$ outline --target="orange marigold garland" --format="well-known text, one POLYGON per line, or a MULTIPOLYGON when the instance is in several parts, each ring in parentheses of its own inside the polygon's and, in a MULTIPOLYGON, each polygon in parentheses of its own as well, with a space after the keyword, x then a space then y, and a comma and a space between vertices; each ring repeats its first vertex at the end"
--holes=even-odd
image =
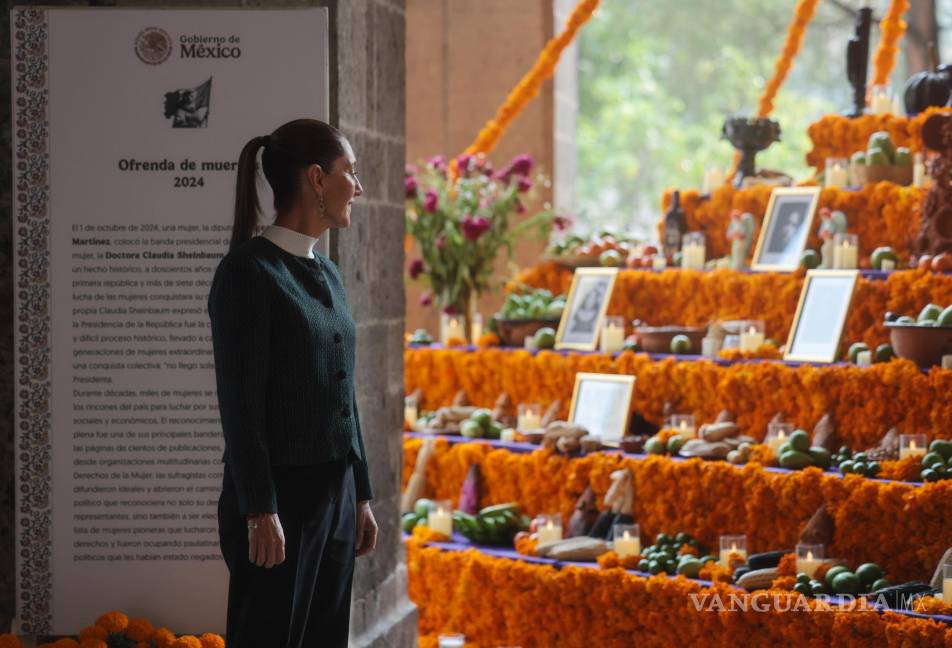
MULTIPOLYGON (((919 486, 871 480, 852 475, 842 478, 813 468, 787 473, 770 472, 754 463, 739 468, 723 461, 679 461, 657 456, 635 458, 613 453, 595 453, 574 459, 542 450, 522 455, 477 442, 452 444, 439 440, 426 476, 425 496, 455 501, 471 464, 477 465, 484 478, 480 506, 516 501, 529 517, 545 512, 558 513, 568 520, 580 495, 590 486, 600 502, 612 484, 611 473, 622 468, 631 471, 638 492, 633 513, 644 537, 683 531, 708 546, 715 546, 722 532, 746 533, 750 550, 756 552, 794 546, 805 522, 824 503, 835 521, 836 537, 827 551, 856 565, 875 561, 897 582, 928 579, 952 537, 952 520, 944 509, 952 494, 952 480, 919 486), (672 484, 677 484, 676 496, 672 494, 672 484)), ((405 463, 413 464, 422 444, 420 439, 404 439, 405 463)))
POLYGON ((484 126, 473 143, 465 150, 465 154, 488 153, 494 150, 503 133, 529 102, 537 95, 542 83, 551 77, 554 72, 562 52, 574 39, 578 30, 590 19, 601 0, 580 0, 571 13, 562 32, 548 42, 529 71, 512 90, 493 118, 484 126))
MULTIPOLYGON (((608 314, 623 317, 626 322, 638 319, 653 325, 675 324, 693 326, 705 326, 712 320, 756 319, 765 321, 767 335, 782 345, 786 342, 801 291, 804 274, 803 270, 792 273, 745 273, 723 270, 708 272, 672 269, 664 272, 624 270, 619 273, 608 308, 608 314)), ((845 346, 861 340, 872 348, 889 341, 889 333, 883 324, 886 311, 916 315, 926 303, 952 304, 952 276, 917 270, 891 273, 886 280, 860 278, 844 332, 845 346)), ((514 281, 528 284, 537 289, 546 288, 557 294, 565 293, 572 280, 572 270, 553 263, 546 263, 521 271, 514 281)), ((779 354, 770 350, 769 354, 775 357, 779 354)))
POLYGON ((874 70, 872 85, 879 85, 887 84, 894 67, 899 51, 899 42, 906 31, 907 25, 902 18, 911 6, 909 0, 891 0, 888 8, 880 23, 880 41, 873 58, 874 70))
POLYGON ((775 64, 773 75, 766 85, 760 98, 758 108, 758 117, 767 117, 772 112, 776 95, 786 78, 801 47, 807 26, 812 19, 818 4, 820 0, 798 0, 793 17, 789 25, 784 43, 779 56, 775 64))

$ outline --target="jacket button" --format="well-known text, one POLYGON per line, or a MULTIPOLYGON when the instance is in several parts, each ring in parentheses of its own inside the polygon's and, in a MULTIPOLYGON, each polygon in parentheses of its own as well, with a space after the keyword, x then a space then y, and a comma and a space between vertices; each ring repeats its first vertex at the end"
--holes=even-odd
POLYGON ((335 343, 340 343, 342 342, 342 338, 341 334, 337 333, 335 333, 333 338, 335 343))
POLYGON ((349 418, 350 414, 349 408, 345 408, 341 410, 341 416, 344 418, 349 418))
POLYGON ((338 379, 342 380, 346 378, 347 375, 345 370, 339 370, 336 375, 338 379))

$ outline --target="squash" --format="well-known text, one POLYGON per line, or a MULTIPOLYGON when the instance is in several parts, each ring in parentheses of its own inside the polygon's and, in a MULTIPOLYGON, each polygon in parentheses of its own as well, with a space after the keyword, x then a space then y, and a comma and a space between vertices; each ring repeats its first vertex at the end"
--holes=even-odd
POLYGON ((930 43, 929 50, 931 69, 915 74, 907 81, 904 92, 904 103, 907 114, 911 116, 921 112, 932 106, 945 106, 952 95, 952 66, 948 65, 938 66, 938 54, 934 43, 930 43))

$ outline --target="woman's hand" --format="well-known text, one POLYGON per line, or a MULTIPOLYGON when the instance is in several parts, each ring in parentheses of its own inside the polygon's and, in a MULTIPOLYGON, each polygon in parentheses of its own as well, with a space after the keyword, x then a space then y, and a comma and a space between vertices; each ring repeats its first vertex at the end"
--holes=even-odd
POLYGON ((285 539, 282 526, 277 514, 267 513, 251 514, 247 515, 249 550, 249 560, 259 567, 271 568, 282 563, 285 559, 285 539))
POLYGON ((360 557, 368 554, 374 550, 377 538, 378 527, 372 512, 368 501, 358 502, 357 518, 356 555, 360 557))

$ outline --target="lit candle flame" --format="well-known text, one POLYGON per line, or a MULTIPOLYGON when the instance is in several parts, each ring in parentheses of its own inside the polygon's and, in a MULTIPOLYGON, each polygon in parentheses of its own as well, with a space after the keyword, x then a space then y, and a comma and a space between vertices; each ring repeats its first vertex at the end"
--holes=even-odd
POLYGON ((813 556, 812 551, 808 550, 806 560, 809 561, 813 560, 813 556))
POLYGON ((554 529, 554 526, 552 521, 550 519, 546 524, 546 530, 548 530, 550 531, 554 529))
POLYGON ((751 326, 749 329, 748 333, 751 335, 757 334, 755 333, 757 332, 755 328, 755 327, 751 326))
POLYGON ((917 448, 916 442, 913 440, 911 440, 910 443, 910 450, 916 450, 917 448))
POLYGON ((732 553, 736 553, 737 549, 736 543, 733 543, 732 541, 731 551, 732 553))
POLYGON ((623 534, 623 539, 626 541, 630 540, 630 536, 629 531, 625 530, 623 534))

